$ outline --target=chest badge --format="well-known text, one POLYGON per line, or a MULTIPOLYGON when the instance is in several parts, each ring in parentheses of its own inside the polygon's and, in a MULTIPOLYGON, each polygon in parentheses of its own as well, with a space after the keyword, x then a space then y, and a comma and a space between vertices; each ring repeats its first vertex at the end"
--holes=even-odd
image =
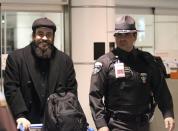
POLYGON ((147 80, 147 73, 140 73, 140 76, 143 83, 145 84, 147 80))

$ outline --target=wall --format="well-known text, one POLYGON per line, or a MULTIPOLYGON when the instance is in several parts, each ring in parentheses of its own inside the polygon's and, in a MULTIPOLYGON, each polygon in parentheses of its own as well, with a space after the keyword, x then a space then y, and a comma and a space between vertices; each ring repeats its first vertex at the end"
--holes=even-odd
POLYGON ((108 33, 109 30, 113 30, 113 22, 115 19, 114 13, 114 9, 112 8, 105 8, 107 4, 112 5, 112 1, 100 0, 93 0, 87 1, 79 0, 75 0, 73 1, 72 2, 71 14, 72 34, 72 59, 73 59, 78 81, 78 87, 79 99, 86 114, 88 119, 88 121, 91 127, 95 127, 92 119, 91 116, 89 105, 88 95, 89 91, 90 83, 90 78, 92 71, 94 59, 93 52, 93 43, 96 42, 105 42, 106 53, 109 49, 109 45, 108 42, 110 41, 114 41, 112 33, 108 33), (87 6, 87 5, 92 5, 88 7, 87 6))
POLYGON ((150 7, 165 8, 178 8, 178 1, 176 0, 114 0, 116 3, 116 5, 123 6, 139 7, 150 7))
POLYGON ((166 50, 171 49, 178 50, 178 36, 177 38, 178 34, 178 15, 158 15, 155 20, 156 26, 155 24, 156 30, 155 28, 156 32, 156 44, 155 49, 158 50, 166 50), (171 48, 170 46, 171 43, 171 48))
POLYGON ((67 4, 68 2, 68 0, 49 0, 51 1, 47 0, 29 0, 31 1, 27 0, 0 0, 1 3, 25 3, 30 4, 28 3, 37 4, 67 4))

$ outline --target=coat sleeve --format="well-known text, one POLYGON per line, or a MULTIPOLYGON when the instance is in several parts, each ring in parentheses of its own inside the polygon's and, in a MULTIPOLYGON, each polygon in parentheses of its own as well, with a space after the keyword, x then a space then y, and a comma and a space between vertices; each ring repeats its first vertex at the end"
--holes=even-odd
POLYGON ((73 94, 77 95, 77 85, 76 76, 74 68, 73 61, 68 57, 66 64, 66 80, 65 84, 66 82, 66 87, 68 87, 70 92, 75 93, 73 94))
POLYGON ((104 126, 107 126, 107 123, 105 119, 106 117, 106 113, 105 106, 103 100, 105 92, 106 86, 107 69, 108 61, 106 57, 107 56, 105 56, 100 59, 96 61, 94 66, 92 75, 91 76, 90 90, 89 97, 89 101, 92 114, 93 119, 95 123, 97 129, 98 129, 104 126))
POLYGON ((156 102, 157 103, 159 108, 161 111, 164 118, 169 117, 173 117, 174 119, 173 103, 172 97, 167 84, 163 73, 159 68, 159 64, 158 66, 156 62, 153 63, 152 78, 152 82, 153 92, 154 98, 156 102))
POLYGON ((4 75, 4 90, 7 102, 9 106, 14 117, 17 118, 19 114, 22 114, 28 111, 23 98, 20 88, 20 75, 19 68, 17 63, 18 63, 14 56, 9 55, 6 62, 6 67, 4 75))

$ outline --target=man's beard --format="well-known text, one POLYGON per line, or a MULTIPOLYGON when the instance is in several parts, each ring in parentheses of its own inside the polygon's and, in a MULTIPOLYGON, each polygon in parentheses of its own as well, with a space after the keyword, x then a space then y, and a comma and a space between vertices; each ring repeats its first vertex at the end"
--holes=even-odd
POLYGON ((34 49, 34 51, 37 57, 41 59, 49 59, 53 56, 52 55, 54 48, 53 43, 47 42, 48 41, 43 41, 35 42, 34 40, 34 46, 35 44, 34 49))

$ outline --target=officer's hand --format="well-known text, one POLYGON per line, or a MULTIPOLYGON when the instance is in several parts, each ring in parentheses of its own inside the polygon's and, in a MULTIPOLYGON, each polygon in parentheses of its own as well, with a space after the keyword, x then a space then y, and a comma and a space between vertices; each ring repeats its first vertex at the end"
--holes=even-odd
POLYGON ((31 124, 30 121, 25 118, 19 118, 16 120, 17 124, 17 129, 21 128, 20 127, 20 126, 24 126, 22 127, 26 130, 24 131, 28 131, 30 127, 31 124))
POLYGON ((175 127, 175 122, 173 118, 172 117, 168 117, 164 119, 165 127, 166 129, 167 127, 168 131, 173 131, 175 127))
POLYGON ((102 127, 97 130, 99 131, 109 131, 109 128, 105 126, 106 127, 102 127))

